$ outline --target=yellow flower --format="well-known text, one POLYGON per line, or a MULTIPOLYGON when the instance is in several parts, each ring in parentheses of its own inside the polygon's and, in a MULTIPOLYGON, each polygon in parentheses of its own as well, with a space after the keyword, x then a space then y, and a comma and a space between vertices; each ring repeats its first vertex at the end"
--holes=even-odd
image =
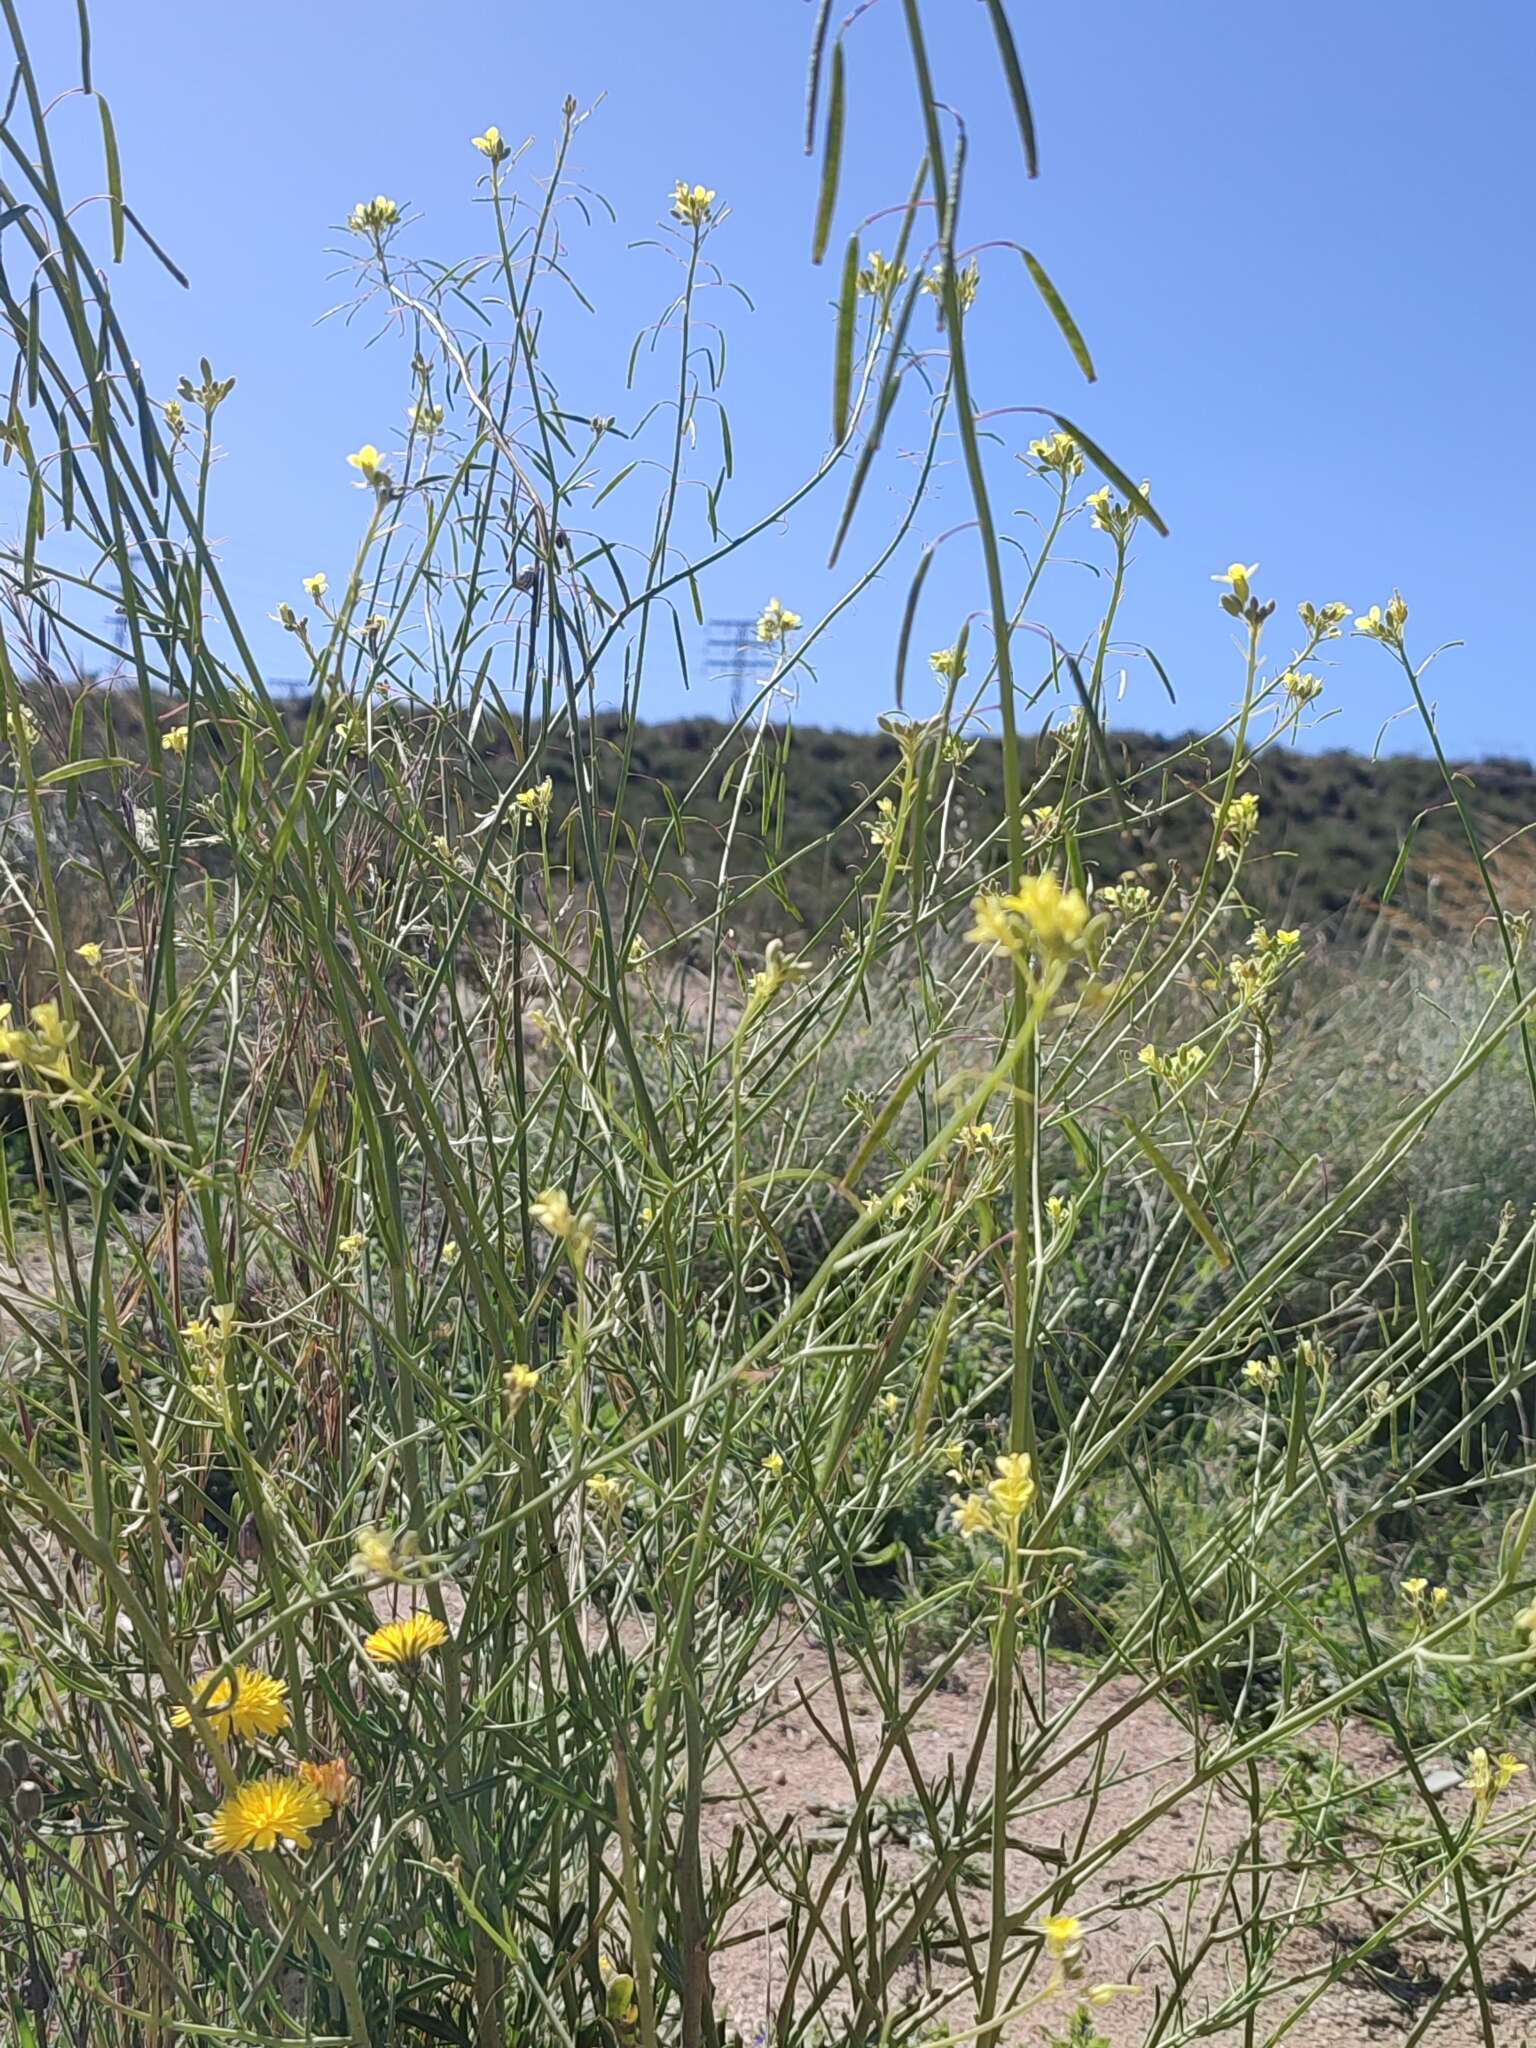
POLYGON ((1400 642, 1408 613, 1407 605, 1398 592, 1394 592, 1386 608, 1374 606, 1365 614, 1355 619, 1355 629, 1363 635, 1390 644, 1400 642))
POLYGON ((403 1552, 407 1545, 398 1545, 393 1537, 378 1529, 368 1528, 359 1532, 355 1544, 355 1567, 360 1574, 398 1581, 405 1576, 403 1552))
POLYGON ((776 641, 782 642, 788 633, 799 629, 802 624, 802 617, 784 606, 775 595, 766 605, 757 622, 756 635, 759 642, 768 643, 776 641))
POLYGON ((1232 563, 1224 574, 1215 576, 1210 580, 1229 586, 1230 592, 1238 607, 1247 605, 1250 595, 1250 579, 1258 569, 1258 563, 1246 566, 1240 563, 1232 563))
POLYGON ((574 1211, 564 1189, 550 1189, 542 1192, 529 1206, 529 1213, 534 1222, 568 1245, 573 1259, 581 1261, 589 1250, 595 1236, 596 1225, 592 1218, 574 1211))
POLYGON ((397 203, 383 195, 378 195, 372 201, 359 201, 349 216, 347 224, 351 231, 362 234, 381 231, 399 223, 400 211, 397 203))
MULTIPOLYGON (((272 1736, 288 1724, 287 1690, 285 1681, 262 1672, 244 1663, 220 1679, 200 1702, 203 1715, 221 1741, 227 1741, 232 1734, 243 1739, 272 1736)), ((193 1726, 193 1714, 189 1708, 179 1705, 172 1709, 171 1722, 178 1727, 193 1726)))
POLYGON ((1278 1385, 1282 1377, 1283 1369, 1281 1362, 1276 1356, 1250 1358, 1242 1368, 1243 1379, 1250 1385, 1261 1391, 1268 1392, 1278 1385))
POLYGON ((780 1453, 774 1451, 769 1453, 762 1459, 761 1464, 762 1469, 770 1478, 775 1479, 782 1477, 785 1469, 785 1461, 780 1453))
POLYGON ((507 1393, 509 1404, 514 1413, 525 1402, 538 1387, 540 1376, 538 1371, 524 1364, 514 1364, 503 1376, 503 1383, 507 1393))
POLYGON ((1400 1589, 1404 1598, 1413 1604, 1417 1604, 1428 1590, 1428 1579, 1420 1576, 1403 1579, 1400 1589))
POLYGON ((968 937, 975 943, 993 945, 1020 957, 1029 941, 1044 957, 1057 960, 1081 949, 1090 919, 1089 903, 1077 887, 1064 888, 1056 876, 1050 872, 1024 878, 1016 892, 1004 895, 986 891, 972 904, 975 921, 968 937))
POLYGON ((961 1535, 968 1539, 992 1532, 994 1525, 992 1511, 987 1499, 975 1491, 957 1500, 953 1506, 955 1525, 961 1535))
POLYGON ((331 1806, 318 1790, 296 1777, 272 1776, 244 1783, 218 1807, 210 1825, 210 1844, 220 1854, 236 1854, 248 1850, 268 1851, 285 1841, 304 1851, 311 1847, 310 1833, 328 1818, 331 1806))
POLYGON ((383 458, 377 447, 369 443, 347 456, 347 463, 358 470, 367 481, 374 482, 383 474, 382 468, 383 458))
POLYGON ((603 1511, 616 1519, 622 1511, 628 1496, 628 1487, 624 1482, 604 1473, 596 1473, 587 1480, 588 1491, 603 1511))
POLYGON ((455 1266, 459 1261, 461 1254, 460 1248, 456 1240, 450 1239, 443 1244, 441 1257, 444 1265, 450 1267, 455 1266))
POLYGON ((484 133, 471 138, 473 147, 482 154, 489 158, 493 164, 499 164, 508 156, 509 150, 498 128, 494 126, 488 126, 484 133))
POLYGON ((99 965, 102 959, 103 951, 102 946, 96 942, 85 942, 75 949, 77 956, 89 966, 94 967, 99 965))
POLYGON ((999 1457, 995 1462, 996 1478, 990 1482, 988 1490, 999 1511, 1011 1522, 1016 1522, 1031 1504, 1036 1490, 1031 1468, 1031 1459, 1028 1453, 1012 1453, 999 1457))
POLYGON ((678 181, 672 195, 672 213, 679 221, 699 229, 709 222, 716 195, 715 191, 696 184, 691 187, 684 181, 678 181))
POLYGON ((1074 1954, 1081 1945, 1084 1931, 1082 1920, 1070 1914, 1052 1914, 1044 1918, 1040 1924, 1048 1954, 1055 1960, 1064 1960, 1074 1954))
POLYGON ((959 680, 965 674, 966 658, 959 646, 936 650, 929 657, 930 667, 936 675, 945 680, 959 680))
POLYGON ((1480 1746, 1471 1753, 1468 1776, 1462 1788, 1472 1792, 1478 1812, 1485 1815, 1500 1792, 1505 1789, 1515 1776, 1528 1769, 1509 1752, 1502 1752, 1495 1758, 1491 1758, 1486 1750, 1480 1746))
POLYGON ((184 756, 188 750, 191 728, 186 723, 166 728, 161 737, 161 745, 164 750, 178 756, 184 756))
POLYGON ((318 601, 325 596, 328 588, 328 580, 325 572, 318 572, 303 579, 303 588, 313 600, 318 601))
POLYGON ((428 1653, 437 1649, 447 1640, 448 1630, 442 1621, 429 1613, 416 1613, 383 1625, 365 1639, 364 1649, 375 1662, 393 1667, 414 1668, 419 1666, 428 1653))
POLYGON ((345 1258, 351 1259, 360 1257, 366 1246, 366 1236, 360 1232, 351 1232, 338 1239, 338 1252, 345 1258))
POLYGON ((1072 437, 1065 433, 1059 432, 1049 437, 1032 441, 1029 445, 1029 452, 1043 469, 1053 470, 1069 481, 1083 473, 1083 460, 1072 437))
POLYGON ((524 817, 533 819, 542 830, 547 824, 551 814, 553 798, 553 778, 547 777, 538 784, 518 792, 514 801, 524 817))

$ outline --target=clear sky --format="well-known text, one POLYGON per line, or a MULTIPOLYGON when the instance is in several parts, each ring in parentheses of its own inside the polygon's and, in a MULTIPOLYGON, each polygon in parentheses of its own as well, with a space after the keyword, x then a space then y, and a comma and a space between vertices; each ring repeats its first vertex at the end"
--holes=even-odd
MULTIPOLYGON (((1452 752, 1536 754, 1529 632, 1536 414, 1532 377, 1530 88, 1536 79, 1536 12, 1523 0, 1300 0, 1247 10, 1209 0, 1032 0, 1012 7, 1041 134, 1042 178, 1027 185, 978 0, 926 0, 939 87, 966 115, 972 155, 964 240, 1009 235, 1030 245, 1053 273, 1095 352, 1101 381, 1087 389, 1011 258, 985 256, 973 371, 979 405, 1044 402, 1077 417, 1133 474, 1149 476, 1173 538, 1142 541, 1125 633, 1154 646, 1179 689, 1176 712, 1143 667, 1130 672, 1120 723, 1174 729, 1212 721, 1231 700, 1236 667, 1209 575, 1241 557, 1288 618, 1299 598, 1380 603, 1400 584, 1418 649, 1460 638, 1429 679, 1452 752)), ((223 0, 97 0, 95 79, 113 104, 129 199, 192 277, 183 294, 141 255, 115 287, 154 390, 204 355, 240 385, 223 415, 215 523, 236 594, 259 619, 315 568, 344 572, 362 513, 342 457, 363 441, 398 442, 409 385, 399 348, 322 315, 338 296, 335 226, 358 198, 383 191, 422 213, 409 249, 456 256, 486 244, 469 137, 493 121, 543 163, 567 92, 598 107, 579 132, 576 165, 619 216, 574 237, 573 265, 596 310, 560 323, 561 386, 575 412, 629 414, 622 376, 633 333, 664 304, 674 276, 661 256, 628 245, 651 233, 678 176, 711 184, 733 210, 712 251, 756 306, 718 304, 732 344, 726 391, 739 471, 729 514, 740 524, 815 462, 826 443, 835 278, 807 261, 818 171, 800 155, 807 0, 223 0)), ((876 0, 849 34, 849 157, 834 244, 866 213, 904 198, 918 155, 917 113, 896 0, 876 0)), ((910 554, 834 640, 802 695, 801 719, 864 727, 886 706, 910 554)), ((810 616, 843 586, 825 570, 831 498, 710 583, 711 614, 754 613, 774 591, 810 616)), ((1380 649, 1353 642, 1341 651, 1312 743, 1371 747, 1405 695, 1380 649)), ((919 644, 942 646, 984 597, 974 542, 955 540, 929 583, 919 644)), ((21 0, 48 82, 61 89, 77 76, 72 5, 21 0)), ((659 671, 643 707, 652 716, 724 706, 699 663, 689 694, 659 671)), ((920 537, 965 517, 963 484, 949 468, 920 537)), ((79 108, 80 177, 92 189, 95 116, 79 108)), ((894 476, 866 512, 869 546, 897 504, 894 476)), ((295 666, 277 628, 258 641, 277 674, 295 666)), ((1061 615, 1071 627, 1083 598, 1062 586, 1061 615)), ((1406 722, 1386 733, 1391 749, 1418 744, 1406 722)))

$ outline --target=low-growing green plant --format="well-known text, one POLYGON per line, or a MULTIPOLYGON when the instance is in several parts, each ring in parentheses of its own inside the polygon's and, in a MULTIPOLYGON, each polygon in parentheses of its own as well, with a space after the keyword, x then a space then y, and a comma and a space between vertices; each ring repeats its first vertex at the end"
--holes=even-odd
MULTIPOLYGON (((15 354, 3 448, 23 512, 1 566, 6 880, 25 917, 0 1024, 8 1337, 0 1447, 3 1997, 19 2041, 641 2044, 995 2041, 1021 2027, 1274 2040, 1399 1929, 1429 1916, 1457 1945, 1426 2019, 1460 1993, 1493 2040, 1487 1958, 1530 1899, 1515 1723, 1531 1693, 1535 1507, 1523 1421, 1536 1228, 1523 1219, 1451 1262, 1381 1217, 1423 1143, 1499 1064, 1533 1088, 1523 931, 1488 897, 1500 957, 1412 1090, 1389 1102, 1336 1177, 1315 1170, 1287 1054, 1309 943, 1249 904, 1266 753, 1292 731, 1353 614, 1306 602, 1287 644, 1250 567, 1216 578, 1239 663, 1233 719, 1122 776, 1105 738, 1106 674, 1152 499, 1067 419, 981 426, 966 342, 986 289, 960 233, 964 160, 914 0, 902 9, 921 118, 923 167, 878 256, 850 236, 835 313, 833 440, 802 490, 739 513, 710 295, 724 282, 721 196, 680 182, 658 248, 676 286, 609 418, 567 403, 541 350, 573 262, 575 106, 534 180, 492 128, 472 141, 491 254, 438 264, 383 195, 349 216, 358 300, 402 346, 408 424, 398 444, 341 450, 359 492, 356 558, 277 608, 309 687, 301 719, 274 703, 213 551, 216 433, 237 439, 235 383, 205 363, 170 396, 150 393, 112 303, 111 265, 149 240, 124 194, 105 100, 105 198, 81 211, 60 184, 46 100, 7 0, 17 71, 2 130, 0 312, 15 354), (827 627, 766 592, 757 631, 773 671, 655 825, 631 832, 624 800, 640 699, 712 574, 788 515, 826 521, 842 563, 893 416, 911 429, 916 482, 829 615, 872 601, 911 537, 941 455, 966 475, 982 607, 929 655, 930 714, 893 713, 891 771, 856 812, 866 853, 809 939, 753 938, 794 895, 814 848, 760 859, 792 763, 779 713, 827 627), (1395 1739, 1413 1855, 1369 1845, 1370 1788, 1297 1776, 1296 1745, 1359 1716, 1395 1739), (1094 552, 1107 598, 1085 646, 1065 648, 1036 617, 1067 548, 1094 552), (1107 869, 1108 824, 1198 819, 1194 868, 1107 869), (986 716, 999 727, 1005 801, 997 829, 966 830, 968 749, 986 716), (812 1803, 754 1759, 792 1714, 839 1788, 812 1803), (93 676, 115 659, 105 601, 120 614, 141 746, 120 750, 93 676), (1300 1939, 1351 1892, 1382 1900, 1379 1918, 1323 1957, 1300 1939), (1440 1580, 1393 1519, 1430 1516, 1462 1564, 1440 1580), (1027 555, 996 510, 999 477, 1030 494, 1027 555), (1194 1816, 1171 1868, 1137 1862, 1170 1815, 1194 1816), (958 1696, 972 1711, 935 1754, 932 1717, 958 1696), (479 742, 492 729, 517 766, 491 780, 479 742), (706 843, 692 827, 701 790, 725 822, 706 843), (1174 1747, 1137 1753, 1152 1715, 1174 1747)), ((826 153, 818 254, 839 204, 847 39, 820 10, 811 114, 826 153)), ((1420 692, 1398 597, 1354 621, 1420 692)), ((987 3, 1028 156, 1034 133, 1004 7, 987 3)), ((930 549, 892 634, 901 702, 930 549)), ((1087 349, 1036 257, 1024 263, 1081 365, 1087 349)))

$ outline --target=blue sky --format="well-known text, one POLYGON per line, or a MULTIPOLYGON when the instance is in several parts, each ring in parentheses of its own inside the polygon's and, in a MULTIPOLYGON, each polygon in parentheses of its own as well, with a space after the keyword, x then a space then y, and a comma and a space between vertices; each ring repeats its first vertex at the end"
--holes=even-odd
MULTIPOLYGON (((964 113, 972 147, 964 239, 1017 238, 1046 262, 1088 337, 1101 380, 1086 388, 1012 258, 985 256, 972 371, 979 405, 1045 403, 1075 416, 1135 474, 1149 476, 1173 538, 1142 541, 1124 631, 1155 648, 1179 690, 1176 712, 1144 666, 1129 671, 1119 723, 1170 729, 1214 722, 1231 700, 1238 671, 1209 575, 1241 557, 1288 621, 1299 598, 1368 605, 1404 589, 1416 648, 1461 638, 1430 676, 1453 753, 1536 753, 1526 622, 1536 417, 1529 367, 1536 294, 1518 253, 1532 201, 1526 96, 1536 68, 1536 13, 1505 0, 1453 12, 1421 0, 1295 0, 1283 10, 1137 0, 1037 0, 1013 10, 1040 127, 1043 175, 1028 185, 977 0, 927 0, 939 87, 964 113)), ((558 316, 559 381, 573 411, 630 416, 623 369, 634 332, 664 304, 674 277, 663 257, 628 245, 652 233, 676 177, 706 181, 733 209, 713 252, 756 307, 717 302, 731 339, 727 396, 738 466, 727 515, 740 525, 814 464, 826 443, 834 278, 807 261, 818 171, 800 155, 806 0, 544 0, 266 0, 208 9, 173 0, 95 8, 95 78, 113 104, 130 200, 192 277, 185 294, 139 257, 115 286, 153 387, 167 394, 201 354, 240 384, 222 417, 215 523, 235 593, 258 621, 317 567, 344 573, 363 511, 342 458, 363 440, 398 440, 410 388, 400 349, 322 314, 341 297, 334 228, 358 198, 384 191, 423 215, 409 249, 457 257, 487 242, 469 137, 493 121, 543 163, 567 92, 597 108, 580 130, 575 163, 620 217, 573 234, 572 263, 597 312, 558 316)), ((877 0, 849 34, 849 156, 834 245, 866 214, 904 198, 918 155, 917 113, 895 0, 877 0)), ((910 550, 832 639, 801 695, 801 719, 864 727, 887 705, 910 550)), ((709 583, 710 614, 754 613, 771 592, 811 617, 844 587, 824 566, 836 506, 831 493, 709 583)), ((1414 747, 1401 681, 1376 647, 1342 648, 1311 745, 1414 747)), ((927 588, 919 645, 942 646, 984 596, 974 542, 949 541, 927 588)), ((74 80, 73 7, 22 0, 48 83, 74 80)), ((649 715, 721 710, 726 693, 697 667, 692 692, 658 668, 644 701, 649 715)), ((1066 571, 1036 609, 1063 631, 1079 631, 1090 587, 1066 571)), ((899 467, 861 513, 853 559, 868 557, 898 506, 899 467)), ((964 518, 967 500, 949 448, 923 538, 964 518)), ((83 105, 61 115, 90 190, 95 119, 83 105)), ((294 665, 275 627, 258 642, 278 674, 294 665)), ((997 469, 1002 509, 1026 502, 1022 476, 997 469)))

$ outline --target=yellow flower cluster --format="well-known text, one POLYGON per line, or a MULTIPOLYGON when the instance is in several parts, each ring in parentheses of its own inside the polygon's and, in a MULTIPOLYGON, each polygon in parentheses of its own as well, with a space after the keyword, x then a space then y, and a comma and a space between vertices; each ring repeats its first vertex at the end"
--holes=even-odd
POLYGON ((1164 1052, 1152 1044, 1143 1045, 1138 1055, 1139 1064, 1175 1088, 1196 1077, 1205 1064, 1206 1054, 1200 1046, 1194 1043, 1187 1043, 1170 1052, 1164 1052))
POLYGON ((1401 646, 1408 608, 1400 593, 1394 592, 1386 607, 1373 606, 1365 615, 1355 618, 1355 630, 1363 635, 1393 646, 1401 646))
POLYGON ((529 1213, 533 1221, 565 1244, 574 1262, 583 1263, 591 1248, 596 1234, 596 1222, 591 1216, 574 1211, 565 1190, 556 1188, 543 1191, 529 1206, 529 1213))
POLYGON ((681 179, 675 186, 672 196, 672 213, 675 218, 687 225, 700 229, 707 225, 711 218, 716 192, 697 183, 691 187, 681 179))
POLYGON ((541 782, 517 793, 515 800, 517 808, 523 819, 535 822, 541 832, 546 828, 551 815, 554 791, 552 778, 546 776, 541 782))
POLYGON ((907 278, 908 270, 906 264, 888 262, 879 250, 871 250, 866 257, 864 266, 857 272, 856 287, 859 293, 887 304, 896 291, 907 278))
POLYGON ((1498 1795, 1508 1786, 1515 1776, 1525 1772, 1527 1767, 1506 1750, 1491 1758, 1486 1749, 1480 1746, 1472 1750, 1467 1777, 1462 1786, 1473 1794, 1475 1809, 1479 1818, 1485 1817, 1498 1795))
POLYGON ((1272 933, 1262 924, 1254 928, 1249 941, 1250 953, 1229 960, 1228 972, 1241 1007, 1257 1011, 1263 1008, 1288 962, 1295 956, 1300 942, 1299 930, 1283 929, 1272 933))
POLYGON ((0 1068, 15 1068, 70 1088, 76 1079, 71 1064, 71 1048, 78 1033, 78 1026, 64 1021, 58 1003, 50 1001, 35 1005, 29 1012, 30 1028, 11 1025, 12 1007, 8 1002, 0 1003, 0 1068))
POLYGON ((397 203, 382 194, 371 200, 358 202, 349 215, 347 225, 352 232, 360 234, 379 234, 398 224, 400 219, 400 210, 397 203))
POLYGON ((799 629, 802 624, 801 616, 783 605, 775 595, 766 605, 756 624, 756 638, 762 643, 783 642, 788 633, 799 629))
POLYGON ((1064 432, 1059 432, 1047 437, 1030 441, 1029 452, 1041 470, 1055 472, 1066 482, 1081 476, 1084 467, 1083 458, 1073 438, 1064 432))
POLYGON ((1048 961, 1059 961, 1083 950, 1091 918, 1087 900, 1077 887, 1066 887, 1050 872, 1025 878, 1015 893, 985 892, 974 901, 973 910, 975 921, 968 937, 975 943, 987 945, 1019 958, 1032 949, 1048 961))

